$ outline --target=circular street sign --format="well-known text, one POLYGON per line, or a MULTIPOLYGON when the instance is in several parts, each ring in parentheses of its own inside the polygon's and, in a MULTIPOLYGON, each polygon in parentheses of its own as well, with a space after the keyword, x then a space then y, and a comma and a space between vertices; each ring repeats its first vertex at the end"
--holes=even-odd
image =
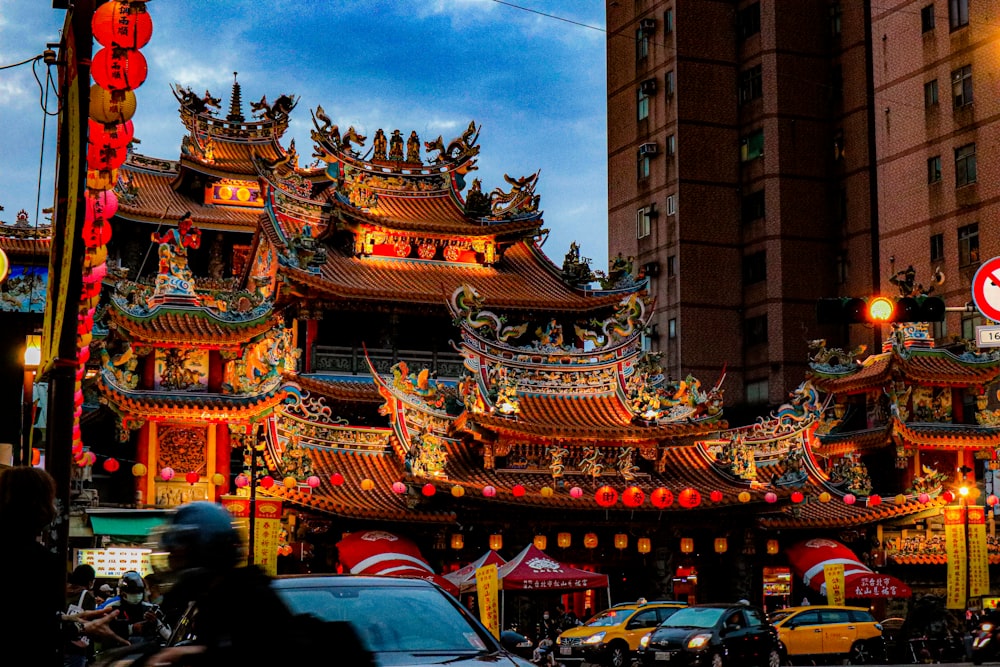
POLYGON ((1000 321, 1000 257, 994 257, 983 263, 976 272, 972 282, 972 296, 973 302, 979 311, 986 317, 994 321, 1000 321))

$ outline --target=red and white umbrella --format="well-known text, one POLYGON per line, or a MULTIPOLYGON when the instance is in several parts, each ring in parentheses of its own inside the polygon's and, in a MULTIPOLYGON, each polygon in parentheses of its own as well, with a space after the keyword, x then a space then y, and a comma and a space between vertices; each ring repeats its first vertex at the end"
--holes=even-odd
POLYGON ((909 586, 897 578, 883 573, 875 573, 858 558, 848 547, 836 541, 823 538, 818 538, 801 542, 786 550, 792 570, 801 578, 805 584, 822 595, 826 595, 825 573, 824 566, 832 564, 844 564, 845 594, 846 599, 871 598, 909 597, 913 594, 909 586))
POLYGON ((415 577, 432 581, 456 596, 459 589, 454 583, 435 573, 422 555, 416 544, 406 538, 382 530, 370 530, 351 533, 337 543, 340 563, 353 574, 407 577, 415 577))

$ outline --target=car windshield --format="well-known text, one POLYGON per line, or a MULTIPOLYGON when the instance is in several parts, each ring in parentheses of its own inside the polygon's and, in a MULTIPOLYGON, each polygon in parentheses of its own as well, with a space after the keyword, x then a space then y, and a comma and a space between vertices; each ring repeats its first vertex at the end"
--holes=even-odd
POLYGON ((395 661, 383 655, 395 653, 427 653, 453 655, 465 655, 490 652, 497 649, 469 619, 439 591, 433 588, 409 587, 343 586, 333 583, 326 587, 284 585, 277 590, 294 614, 310 614, 325 621, 347 621, 351 623, 370 651, 382 655, 381 664, 391 664, 395 661))
POLYGON ((586 627, 607 627, 619 625, 625 622, 631 616, 634 611, 633 609, 623 610, 625 609, 609 609, 599 614, 585 623, 586 627))
POLYGON ((706 607, 688 607, 679 610, 663 622, 660 627, 706 628, 710 628, 715 626, 722 615, 725 613, 726 609, 722 608, 706 607))

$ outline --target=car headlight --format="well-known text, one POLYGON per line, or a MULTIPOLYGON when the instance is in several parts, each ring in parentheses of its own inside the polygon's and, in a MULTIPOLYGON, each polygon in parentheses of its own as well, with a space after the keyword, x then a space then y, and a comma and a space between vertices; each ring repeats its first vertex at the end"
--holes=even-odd
POLYGON ((606 631, 601 631, 587 638, 583 643, 588 644, 596 644, 601 643, 606 635, 606 631))
POLYGON ((652 631, 642 636, 639 642, 640 647, 647 648, 652 634, 652 631))
POLYGON ((993 629, 993 624, 991 623, 985 623, 981 624, 981 631, 986 632, 991 632, 993 629))
POLYGON ((699 634, 690 638, 687 644, 687 648, 692 649, 701 649, 707 647, 713 635, 709 634, 699 634))

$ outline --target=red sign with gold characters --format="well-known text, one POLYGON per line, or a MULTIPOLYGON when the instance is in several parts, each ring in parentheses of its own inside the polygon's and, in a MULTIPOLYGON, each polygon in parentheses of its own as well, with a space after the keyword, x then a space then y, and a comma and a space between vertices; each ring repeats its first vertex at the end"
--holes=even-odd
POLYGON ((947 609, 966 609, 966 581, 968 564, 965 528, 965 507, 944 507, 945 541, 947 560, 946 582, 947 586, 947 609))

